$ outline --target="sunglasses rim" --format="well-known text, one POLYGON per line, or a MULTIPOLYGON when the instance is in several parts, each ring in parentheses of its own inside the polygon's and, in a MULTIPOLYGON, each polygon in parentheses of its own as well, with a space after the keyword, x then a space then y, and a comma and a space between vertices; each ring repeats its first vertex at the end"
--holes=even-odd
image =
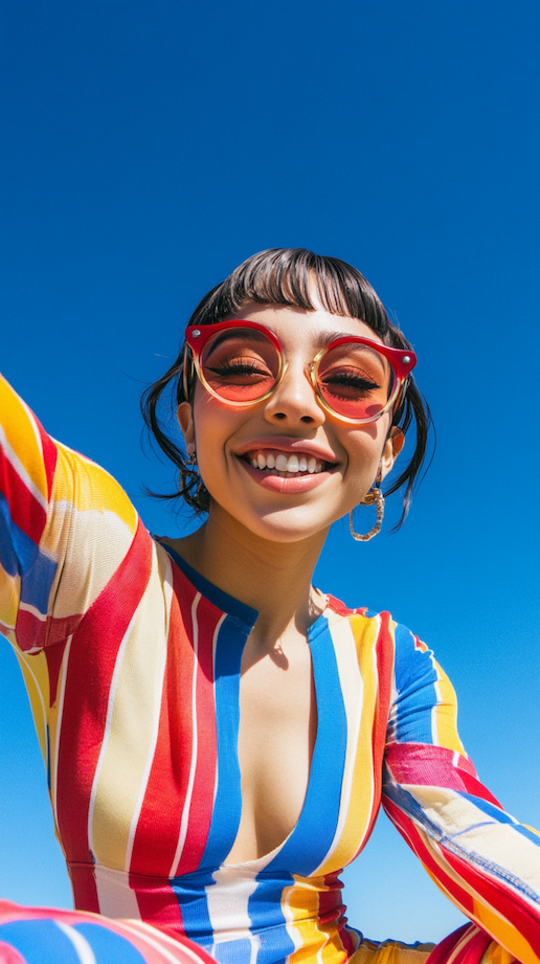
MULTIPOLYGON (((189 396, 188 360, 192 362, 197 375, 203 386, 210 394, 224 404, 239 408, 251 407, 266 400, 274 393, 281 381, 286 365, 282 346, 277 336, 269 327, 246 319, 230 319, 222 322, 206 325, 191 325, 186 328, 185 337, 183 371, 183 382, 185 398, 189 396), (213 389, 206 380, 200 360, 205 345, 210 338, 222 331, 236 328, 246 328, 258 331, 267 338, 276 350, 279 366, 274 383, 269 390, 257 398, 242 402, 225 398, 213 389), (188 359, 188 348, 191 352, 191 359, 188 359)), ((309 366, 309 378, 318 401, 325 411, 333 417, 351 424, 366 424, 376 421, 398 401, 406 381, 418 361, 414 350, 393 348, 363 336, 345 335, 335 339, 319 351, 309 366), (344 415, 334 409, 326 400, 322 394, 317 376, 321 362, 328 352, 342 344, 365 344, 384 357, 389 363, 395 379, 395 385, 385 405, 376 415, 361 419, 344 415), (402 369, 401 375, 398 366, 402 369)))

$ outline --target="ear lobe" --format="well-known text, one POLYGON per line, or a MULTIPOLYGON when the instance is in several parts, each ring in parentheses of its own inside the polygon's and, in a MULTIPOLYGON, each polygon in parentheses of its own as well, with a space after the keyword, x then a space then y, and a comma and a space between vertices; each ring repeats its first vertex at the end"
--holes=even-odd
POLYGON ((187 453, 190 455, 195 451, 195 428, 192 405, 188 402, 182 402, 178 407, 177 412, 177 416, 180 428, 183 435, 187 453))
POLYGON ((380 468, 380 473, 381 481, 391 470, 395 462, 402 450, 405 442, 405 436, 402 430, 397 426, 393 426, 385 443, 381 459, 380 468))

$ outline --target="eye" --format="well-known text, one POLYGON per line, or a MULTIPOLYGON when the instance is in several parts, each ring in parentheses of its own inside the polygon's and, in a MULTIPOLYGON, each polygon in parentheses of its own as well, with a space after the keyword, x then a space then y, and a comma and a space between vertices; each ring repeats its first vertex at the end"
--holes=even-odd
POLYGON ((245 380, 264 379, 272 377, 272 373, 262 359, 251 356, 245 357, 225 357, 217 363, 211 365, 207 363, 205 367, 208 373, 212 373, 216 377, 225 380, 245 380))
POLYGON ((364 395, 380 390, 380 384, 372 379, 367 373, 357 369, 334 368, 326 372, 322 381, 322 385, 335 394, 344 394, 357 396, 364 395))

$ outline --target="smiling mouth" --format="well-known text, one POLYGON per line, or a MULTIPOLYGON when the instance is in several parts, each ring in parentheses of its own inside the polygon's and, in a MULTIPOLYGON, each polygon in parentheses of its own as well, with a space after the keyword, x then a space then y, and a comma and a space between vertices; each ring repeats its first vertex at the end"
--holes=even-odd
POLYGON ((280 450, 258 449, 245 453, 241 458, 254 468, 265 474, 288 478, 316 474, 333 469, 336 464, 318 459, 312 455, 299 453, 287 454, 280 450))

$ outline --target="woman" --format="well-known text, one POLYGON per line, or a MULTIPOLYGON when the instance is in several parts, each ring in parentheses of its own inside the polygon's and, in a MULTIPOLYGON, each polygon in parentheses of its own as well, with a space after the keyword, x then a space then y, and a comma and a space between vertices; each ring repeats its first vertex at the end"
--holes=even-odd
POLYGON ((384 503, 381 486, 402 450, 405 432, 416 423, 416 451, 386 492, 405 488, 404 513, 425 452, 428 419, 411 375, 416 357, 361 274, 346 264, 302 250, 275 249, 252 257, 200 302, 175 365, 146 394, 144 413, 162 448, 179 468, 179 492, 208 519, 194 534, 182 539, 151 538, 122 490, 102 469, 51 440, 9 388, 3 386, 4 454, 2 484, 4 515, 2 628, 19 650, 47 766, 55 821, 67 860, 78 912, 30 911, 5 904, 0 933, 5 961, 36 960, 50 940, 54 961, 181 961, 213 958, 223 962, 412 962, 538 962, 540 947, 538 835, 509 818, 479 781, 456 733, 456 707, 452 686, 426 646, 387 614, 348 609, 311 586, 312 573, 331 523, 349 512, 353 536, 370 539, 380 528, 384 503), (438 945, 374 944, 346 923, 338 873, 366 845, 383 793, 386 811, 439 886, 473 921, 438 945), (159 421, 160 402, 173 391, 184 447, 159 421), (358 535, 352 513, 358 503, 375 506, 378 520, 368 534, 358 535))

